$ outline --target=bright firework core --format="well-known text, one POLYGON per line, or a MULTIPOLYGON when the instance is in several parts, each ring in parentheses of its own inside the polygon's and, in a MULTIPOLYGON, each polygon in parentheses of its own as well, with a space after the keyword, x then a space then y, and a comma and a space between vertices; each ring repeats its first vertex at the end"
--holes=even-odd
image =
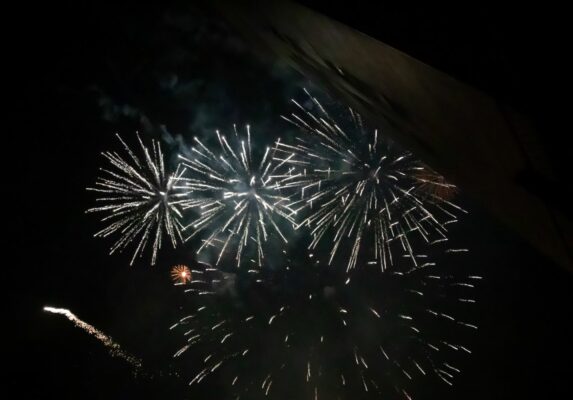
POLYGON ((189 268, 185 265, 175 265, 171 270, 171 277, 175 284, 183 285, 191 282, 192 278, 192 274, 189 268))
POLYGON ((249 178, 244 181, 237 182, 234 191, 224 192, 223 194, 223 198, 226 199, 234 197, 244 197, 248 196, 252 199, 256 199, 260 196, 256 193, 265 187, 265 182, 259 177, 254 175, 249 178))

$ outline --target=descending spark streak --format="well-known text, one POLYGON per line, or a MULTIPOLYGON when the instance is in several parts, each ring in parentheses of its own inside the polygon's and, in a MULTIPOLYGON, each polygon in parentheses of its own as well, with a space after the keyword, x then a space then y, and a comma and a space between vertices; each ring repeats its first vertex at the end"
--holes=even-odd
POLYGON ((98 237, 106 237, 113 234, 120 235, 109 252, 121 251, 133 241, 137 242, 131 264, 144 250, 151 241, 152 253, 151 265, 155 264, 158 252, 162 245, 163 233, 167 234, 174 248, 182 240, 181 203, 185 195, 177 189, 176 183, 185 171, 179 167, 171 174, 166 171, 163 154, 159 142, 153 141, 151 148, 146 147, 138 135, 138 140, 143 156, 142 158, 138 157, 117 134, 128 156, 124 157, 114 152, 104 152, 103 156, 111 163, 111 169, 102 169, 102 175, 97 180, 94 187, 87 189, 98 194, 96 201, 102 205, 88 209, 87 212, 99 212, 108 213, 101 220, 109 225, 94 235, 98 237))
POLYGON ((283 187, 299 189, 300 198, 289 205, 296 210, 309 209, 308 214, 298 226, 309 226, 314 237, 309 249, 315 249, 328 234, 333 236, 329 264, 346 241, 350 240, 347 270, 355 269, 364 240, 373 240, 374 258, 382 270, 394 264, 391 243, 395 242, 400 250, 408 254, 414 266, 418 265, 411 236, 415 232, 427 243, 435 238, 446 239, 446 218, 450 220, 456 216, 448 208, 458 211, 462 209, 428 189, 433 184, 452 187, 439 179, 430 180, 419 177, 427 168, 409 153, 397 150, 394 145, 380 137, 377 130, 368 131, 359 115, 349 108, 351 127, 347 128, 340 122, 335 121, 319 101, 305 90, 311 106, 304 106, 293 100, 298 112, 282 118, 305 133, 292 144, 276 141, 273 160, 292 166, 290 178, 284 180, 283 187))
POLYGON ((279 225, 277 218, 282 218, 294 226, 295 222, 293 217, 296 212, 288 206, 289 198, 281 194, 282 183, 287 176, 281 172, 282 163, 274 164, 269 147, 259 162, 253 160, 249 127, 247 124, 247 142, 241 141, 235 129, 236 139, 240 144, 234 148, 223 134, 216 132, 220 147, 219 151, 211 150, 197 138, 189 156, 180 155, 183 164, 187 169, 187 176, 180 179, 181 186, 194 196, 183 204, 183 208, 195 210, 200 215, 187 226, 192 232, 186 240, 191 239, 200 232, 207 231, 207 237, 197 251, 198 255, 206 248, 219 245, 220 249, 216 264, 219 264, 224 254, 232 248, 236 248, 234 257, 238 267, 247 251, 256 251, 255 262, 260 267, 265 257, 264 243, 273 231, 287 244, 287 239, 279 225), (254 250, 249 246, 254 243, 254 250))
POLYGON ((67 309, 50 307, 51 306, 45 306, 43 310, 50 313, 63 315, 77 327, 85 331, 96 338, 108 348, 112 356, 116 356, 121 358, 136 368, 140 368, 142 364, 141 360, 129 354, 121 349, 120 345, 112 340, 113 339, 91 325, 83 321, 67 309))

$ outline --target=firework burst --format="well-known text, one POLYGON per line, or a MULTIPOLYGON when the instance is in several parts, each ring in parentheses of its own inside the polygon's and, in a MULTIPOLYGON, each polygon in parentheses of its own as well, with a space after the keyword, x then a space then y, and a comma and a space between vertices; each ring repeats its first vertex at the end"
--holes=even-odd
POLYGON ((105 237, 116 234, 120 236, 111 248, 110 253, 123 250, 133 241, 137 243, 131 262, 132 265, 137 256, 142 254, 147 245, 151 242, 152 253, 151 264, 155 264, 158 252, 161 247, 164 233, 169 237, 174 248, 182 238, 181 203, 186 194, 177 190, 176 183, 184 171, 178 168, 173 174, 166 172, 163 154, 159 143, 153 140, 151 148, 146 147, 138 136, 142 157, 138 157, 126 144, 118 134, 117 136, 124 148, 127 156, 122 156, 114 152, 103 152, 104 156, 112 166, 108 169, 101 169, 103 175, 97 179, 94 187, 87 189, 95 192, 100 196, 95 200, 102 205, 87 210, 87 212, 100 212, 108 214, 101 220, 108 225, 94 236, 105 237))
POLYGON ((187 239, 191 238, 203 231, 209 232, 197 251, 198 255, 207 248, 214 247, 220 248, 216 263, 217 265, 228 251, 233 253, 237 266, 241 264, 243 256, 247 255, 254 264, 261 266, 265 257, 264 244, 271 235, 278 236, 285 243, 289 242, 279 224, 278 218, 286 221, 291 225, 296 224, 293 218, 294 212, 288 205, 289 199, 281 194, 281 184, 286 175, 282 175, 278 172, 285 163, 273 164, 271 151, 268 147, 259 161, 253 160, 250 129, 247 124, 247 140, 242 140, 234 128, 235 137, 230 142, 239 144, 234 148, 226 138, 217 131, 217 137, 220 147, 219 151, 209 149, 197 138, 189 156, 179 156, 188 171, 187 177, 181 179, 181 183, 191 195, 182 207, 197 211, 199 216, 185 228, 192 232, 187 239))
MULTIPOLYGON (((469 343, 477 327, 461 316, 471 315, 475 301, 472 291, 481 278, 477 276, 462 277, 429 261, 430 255, 418 255, 425 260, 425 268, 411 268, 409 263, 399 263, 401 267, 374 277, 362 268, 353 275, 352 281, 343 273, 320 265, 314 256, 297 266, 293 263, 284 268, 253 270, 236 269, 231 273, 200 263, 192 272, 196 278, 186 290, 193 312, 183 317, 170 328, 182 331, 186 342, 173 355, 177 359, 185 357, 184 365, 196 366, 188 378, 191 386, 213 387, 230 398, 325 399, 355 398, 358 389, 362 392, 361 398, 413 399, 438 381, 450 387, 460 372, 466 356, 471 353, 469 343)), ((466 249, 447 249, 445 258, 454 257, 466 249)))
POLYGON ((185 265, 177 265, 172 268, 170 273, 171 277, 175 284, 183 285, 191 282, 192 278, 192 274, 189 268, 185 265))
POLYGON ((332 236, 329 264, 348 239, 351 243, 347 266, 347 272, 355 267, 365 240, 372 240, 374 252, 368 256, 373 264, 379 264, 382 270, 393 264, 393 247, 409 255, 412 262, 417 265, 414 243, 420 239, 427 243, 446 239, 447 224, 456 221, 455 211, 464 211, 459 207, 427 189, 421 197, 419 185, 437 185, 436 180, 424 180, 417 178, 427 168, 410 153, 400 150, 392 143, 382 138, 377 129, 367 129, 360 116, 351 109, 344 112, 349 118, 338 123, 318 100, 305 91, 309 98, 304 106, 292 100, 298 111, 282 118, 301 130, 303 135, 296 138, 294 144, 276 141, 274 161, 296 168, 283 183, 284 188, 297 188, 300 197, 289 206, 297 211, 304 210, 308 213, 299 226, 310 226, 313 239, 309 249, 316 249, 323 238, 332 236))

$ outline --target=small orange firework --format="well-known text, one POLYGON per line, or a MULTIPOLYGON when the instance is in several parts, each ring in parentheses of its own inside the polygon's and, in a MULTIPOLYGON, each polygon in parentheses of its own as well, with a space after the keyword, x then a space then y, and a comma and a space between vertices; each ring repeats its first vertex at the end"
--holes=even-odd
POLYGON ((190 282, 192 278, 192 275, 190 269, 185 265, 175 265, 171 270, 171 277, 176 284, 185 284, 190 282))
POLYGON ((455 185, 448 183, 444 177, 438 173, 426 167, 424 170, 420 171, 415 174, 415 178, 419 183, 418 189, 428 195, 433 196, 445 201, 450 200, 458 193, 458 189, 455 185))

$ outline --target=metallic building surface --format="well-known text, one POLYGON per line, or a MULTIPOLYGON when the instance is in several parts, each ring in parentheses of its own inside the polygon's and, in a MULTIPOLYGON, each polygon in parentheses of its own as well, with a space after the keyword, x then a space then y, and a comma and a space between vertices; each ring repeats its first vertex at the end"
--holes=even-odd
POLYGON ((560 265, 573 271, 572 250, 572 226, 570 216, 541 195, 526 181, 531 177, 553 177, 546 155, 537 142, 537 134, 527 119, 489 96, 371 37, 304 7, 290 2, 246 2, 216 1, 216 7, 247 39, 260 48, 271 52, 357 110, 368 119, 382 128, 389 135, 459 186, 492 214, 560 265))

